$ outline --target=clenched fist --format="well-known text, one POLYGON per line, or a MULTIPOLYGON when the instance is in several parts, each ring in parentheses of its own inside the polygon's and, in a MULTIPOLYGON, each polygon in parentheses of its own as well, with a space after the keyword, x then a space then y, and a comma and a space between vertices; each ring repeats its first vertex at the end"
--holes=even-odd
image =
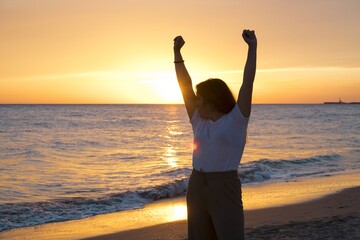
POLYGON ((185 43, 184 38, 183 40, 182 36, 177 36, 176 38, 175 36, 174 43, 174 50, 180 51, 180 50, 183 46, 185 43))
POLYGON ((242 36, 245 42, 250 46, 255 46, 257 45, 257 41, 255 33, 255 31, 251 30, 243 30, 242 36))

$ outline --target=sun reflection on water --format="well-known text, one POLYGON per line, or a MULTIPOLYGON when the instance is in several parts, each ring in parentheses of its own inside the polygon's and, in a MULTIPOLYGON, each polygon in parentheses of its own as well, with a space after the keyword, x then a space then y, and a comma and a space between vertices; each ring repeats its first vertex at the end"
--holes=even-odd
POLYGON ((164 149, 164 155, 163 159, 165 160, 167 165, 172 168, 177 168, 179 165, 179 160, 177 156, 177 152, 175 148, 172 143, 173 143, 172 137, 175 135, 179 135, 183 133, 179 131, 178 132, 178 128, 176 125, 172 125, 168 127, 167 128, 167 136, 164 137, 170 139, 170 144, 166 147, 164 149))
POLYGON ((176 157, 176 153, 177 153, 175 149, 173 148, 175 147, 170 146, 165 148, 165 157, 164 157, 166 161, 169 166, 174 168, 178 167, 178 158, 176 157))
POLYGON ((179 166, 178 165, 177 161, 178 159, 173 157, 169 157, 168 159, 167 157, 167 164, 171 167, 175 168, 179 166))

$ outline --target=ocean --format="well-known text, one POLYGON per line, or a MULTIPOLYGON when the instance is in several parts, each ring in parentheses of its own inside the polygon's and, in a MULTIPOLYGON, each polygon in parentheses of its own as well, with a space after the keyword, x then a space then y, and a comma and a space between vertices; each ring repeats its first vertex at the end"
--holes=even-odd
MULTIPOLYGON (((183 105, 0 105, 0 231, 52 222, 83 218, 100 214, 139 208, 158 199, 171 198, 185 194, 191 169, 192 147, 192 129, 183 105)), ((239 176, 243 185, 276 182, 296 181, 305 178, 318 178, 360 171, 360 105, 351 104, 337 105, 310 104, 308 105, 253 105, 248 131, 247 142, 239 170, 239 176)))

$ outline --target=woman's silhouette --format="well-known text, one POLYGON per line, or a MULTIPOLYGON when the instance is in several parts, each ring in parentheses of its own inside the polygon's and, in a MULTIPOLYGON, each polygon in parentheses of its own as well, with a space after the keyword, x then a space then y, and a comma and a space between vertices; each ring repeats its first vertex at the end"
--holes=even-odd
POLYGON ((219 79, 209 79, 196 86, 196 95, 192 87, 192 82, 185 65, 180 51, 185 42, 181 36, 174 38, 174 51, 176 75, 180 86, 189 118, 192 125, 194 135, 193 170, 189 180, 189 184, 186 197, 188 213, 188 230, 189 240, 234 239, 244 239, 244 220, 241 189, 241 183, 237 171, 245 146, 247 127, 251 110, 252 92, 256 69, 256 57, 257 41, 254 31, 244 30, 242 35, 249 48, 244 72, 242 85, 236 102, 226 83, 219 79))

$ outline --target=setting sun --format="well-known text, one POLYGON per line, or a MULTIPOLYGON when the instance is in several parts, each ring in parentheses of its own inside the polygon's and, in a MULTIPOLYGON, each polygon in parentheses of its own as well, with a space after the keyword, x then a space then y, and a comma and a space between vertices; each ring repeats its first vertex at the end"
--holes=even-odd
POLYGON ((178 85, 175 74, 172 72, 161 72, 156 75, 157 79, 157 80, 154 81, 154 85, 153 86, 155 89, 156 94, 165 102, 163 103, 181 103, 182 99, 181 92, 178 85))

